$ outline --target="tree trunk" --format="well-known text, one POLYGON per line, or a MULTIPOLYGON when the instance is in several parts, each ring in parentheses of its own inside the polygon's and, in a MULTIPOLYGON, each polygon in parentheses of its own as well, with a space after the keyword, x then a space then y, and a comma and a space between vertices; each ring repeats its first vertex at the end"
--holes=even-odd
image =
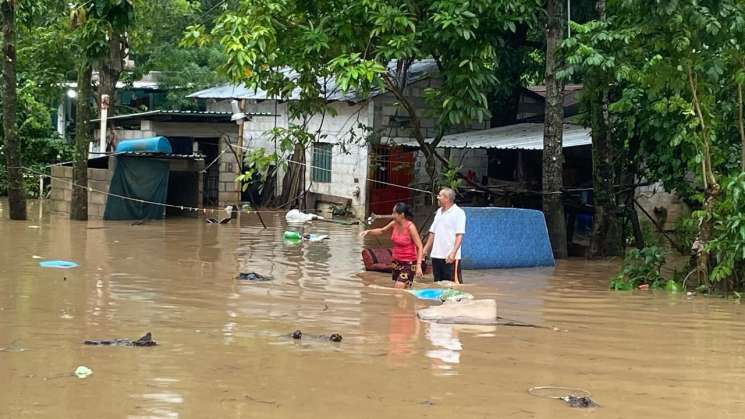
POLYGON ((505 66, 501 70, 502 75, 500 79, 501 91, 492 95, 491 100, 492 106, 499 111, 492 113, 491 127, 497 127, 511 125, 517 122, 520 100, 522 94, 521 79, 526 69, 525 61, 522 51, 525 47, 528 38, 529 24, 519 24, 514 32, 506 34, 506 45, 499 47, 499 55, 497 60, 505 66))
POLYGON ((304 200, 305 160, 305 148, 300 144, 296 144, 292 156, 283 179, 282 192, 279 205, 284 206, 289 204, 289 208, 294 208, 302 209, 301 204, 304 200))
POLYGON ((124 68, 124 62, 126 51, 126 44, 119 33, 113 32, 109 41, 109 54, 101 63, 99 71, 99 84, 98 88, 99 106, 101 97, 104 95, 109 95, 109 102, 108 117, 115 116, 115 99, 116 85, 124 68))
MULTIPOLYGON (((124 68, 124 60, 126 52, 126 43, 120 33, 113 32, 109 40, 109 53, 101 62, 99 73, 98 100, 99 108, 97 111, 98 116, 101 117, 101 106, 104 94, 108 96, 109 102, 107 116, 109 118, 116 115, 116 85, 124 68)), ((107 150, 100 150, 104 152, 108 151, 109 140, 107 134, 107 150)))
POLYGON ((705 200, 704 205, 704 213, 708 216, 703 219, 699 230, 699 237, 700 245, 698 253, 698 268, 699 282, 703 284, 709 285, 709 270, 711 257, 710 252, 706 249, 706 245, 712 238, 713 232, 712 217, 713 211, 720 194, 720 188, 714 172, 711 154, 711 142, 708 125, 698 97, 698 89, 697 76, 689 64, 688 69, 688 79, 692 98, 692 102, 694 110, 699 122, 701 131, 702 169, 702 175, 703 179, 705 200))
POLYGON ((561 197, 563 166, 563 82, 556 78, 556 74, 559 67, 558 49, 563 37, 563 0, 548 0, 547 5, 548 25, 547 23, 546 69, 545 73, 546 95, 543 160, 543 209, 554 254, 558 258, 567 258, 567 237, 565 216, 561 197))
POLYGON ((738 128, 740 136, 741 144, 741 170, 745 172, 745 117, 743 109, 743 87, 741 83, 737 83, 738 103, 738 128))
POLYGON ((16 61, 15 38, 15 0, 1 0, 3 40, 3 81, 4 85, 3 98, 3 119, 4 143, 7 173, 9 208, 9 217, 13 220, 25 220, 27 216, 25 195, 23 183, 22 161, 16 126, 16 107, 17 103, 16 86, 16 73, 15 69, 16 61))
POLYGON ((91 112, 89 100, 92 94, 91 82, 92 72, 92 66, 89 64, 83 64, 79 70, 77 83, 78 87, 76 114, 75 139, 75 161, 73 167, 73 182, 70 218, 74 220, 88 220, 88 180, 87 175, 88 149, 91 138, 91 133, 89 120, 91 119, 91 112))
MULTIPOLYGON (((593 160, 593 205, 595 210, 593 220, 593 231, 590 248, 590 256, 594 257, 615 256, 622 254, 623 250, 622 241, 622 227, 618 212, 620 200, 614 188, 617 183, 618 176, 615 169, 616 155, 612 136, 609 112, 609 87, 602 74, 589 76, 596 81, 585 84, 594 86, 591 107, 592 146, 593 160)), ((596 4, 599 20, 605 20, 605 0, 598 0, 596 4)))

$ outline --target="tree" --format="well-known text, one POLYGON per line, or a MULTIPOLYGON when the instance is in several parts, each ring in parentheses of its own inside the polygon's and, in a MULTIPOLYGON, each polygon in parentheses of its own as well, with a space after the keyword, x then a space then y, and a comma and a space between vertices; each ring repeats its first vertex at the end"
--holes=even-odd
POLYGON ((214 70, 226 61, 221 49, 213 45, 200 47, 179 45, 187 26, 200 22, 210 29, 212 18, 220 13, 229 3, 223 0, 205 0, 198 2, 187 0, 150 0, 135 4, 135 17, 131 28, 127 31, 130 56, 135 63, 133 71, 123 74, 124 81, 135 80, 150 71, 158 71, 160 75, 158 82, 160 87, 168 93, 161 107, 169 109, 196 109, 196 101, 185 96, 194 91, 228 81, 219 73, 214 70))
MULTIPOLYGON (((74 9, 72 22, 75 29, 77 44, 81 50, 80 65, 78 72, 78 88, 75 142, 75 163, 73 167, 73 183, 78 186, 73 188, 70 219, 81 220, 88 220, 87 191, 87 174, 88 146, 91 140, 90 120, 91 76, 93 67, 112 58, 119 59, 118 53, 111 53, 112 40, 116 34, 122 34, 131 23, 134 15, 132 0, 102 0, 93 2, 88 1, 80 4, 74 9)), ((112 82, 116 69, 108 77, 107 84, 112 82)), ((108 85, 104 90, 112 88, 108 85)))
POLYGON ((16 58, 15 35, 15 0, 2 0, 0 7, 2 15, 3 39, 3 113, 4 147, 7 169, 9 205, 9 217, 14 220, 23 220, 27 219, 25 194, 23 186, 23 179, 22 162, 20 156, 20 148, 17 138, 16 115, 17 98, 16 91, 16 58))
MULTIPOLYGON (((590 256, 617 256, 623 254, 623 241, 619 210, 619 202, 615 187, 620 183, 617 178, 620 174, 616 169, 621 156, 615 157, 621 152, 615 145, 612 136, 611 124, 609 110, 609 98, 612 81, 612 74, 604 71, 595 71, 586 74, 584 85, 588 96, 591 129, 593 141, 593 204, 594 208, 593 227, 590 249, 590 256)), ((597 7, 598 20, 602 22, 606 21, 606 0, 597 0, 597 7)))
POLYGON ((745 62, 742 47, 745 43, 745 4, 736 0, 722 0, 655 2, 631 0, 608 2, 608 20, 576 27, 579 35, 565 44, 573 53, 567 75, 581 69, 592 71, 601 70, 608 73, 613 92, 609 102, 611 132, 628 150, 635 149, 634 156, 643 171, 642 176, 649 181, 661 181, 667 190, 676 192, 700 209, 695 214, 698 231, 695 249, 699 279, 703 284, 722 279, 732 273, 732 267, 744 259, 742 253, 736 256, 737 242, 725 245, 717 234, 725 227, 740 231, 732 207, 739 205, 738 195, 741 189, 730 183, 742 169, 741 153, 731 153, 745 144, 739 129, 742 120, 739 90, 745 80, 745 62), (720 185, 722 178, 728 186, 723 196, 720 185), (724 262, 731 269, 719 269, 724 262))
POLYGON ((563 146, 562 142, 563 132, 563 82, 557 75, 560 66, 559 47, 563 38, 564 15, 563 0, 547 0, 546 71, 545 75, 546 93, 543 158, 543 210, 547 224, 554 255, 559 258, 567 257, 567 241, 566 224, 561 194, 563 182, 563 146))
POLYGON ((75 145, 73 172, 73 182, 76 186, 72 187, 71 207, 70 218, 74 220, 88 220, 88 178, 87 174, 88 164, 88 148, 91 138, 90 120, 92 115, 90 99, 92 98, 92 66, 87 63, 83 63, 78 73, 78 90, 76 108, 75 145))
MULTIPOLYGON (((388 92, 395 97, 401 110, 411 120, 411 134, 426 157, 426 167, 434 189, 437 178, 436 161, 449 165, 435 150, 443 136, 472 122, 488 120, 490 116, 487 96, 500 80, 500 74, 495 72, 496 48, 503 48, 505 38, 516 31, 517 25, 534 20, 540 4, 537 0, 504 1, 484 0, 465 2, 454 0, 398 1, 378 0, 329 0, 319 4, 296 0, 247 0, 225 11, 210 30, 199 24, 186 31, 186 42, 199 45, 218 44, 227 56, 222 69, 231 81, 263 89, 280 100, 286 100, 295 89, 300 89, 300 100, 291 104, 291 115, 296 122, 325 108, 323 82, 333 76, 342 91, 353 90, 364 96, 373 91, 388 92), (422 112, 406 93, 408 70, 412 63, 424 59, 433 59, 437 65, 442 86, 428 89, 426 93, 429 111, 422 112), (437 120, 437 133, 429 142, 421 125, 422 117, 430 114, 437 120), (284 69, 295 70, 291 77, 284 69)), ((302 128, 302 121, 294 124, 302 128)))

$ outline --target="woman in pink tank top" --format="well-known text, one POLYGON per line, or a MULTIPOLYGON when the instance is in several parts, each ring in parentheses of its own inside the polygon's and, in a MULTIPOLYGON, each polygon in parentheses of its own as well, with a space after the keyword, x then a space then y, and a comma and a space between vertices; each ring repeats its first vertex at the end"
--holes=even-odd
POLYGON ((395 205, 392 212, 393 221, 384 227, 361 232, 359 236, 364 237, 368 234, 379 235, 391 231, 393 266, 392 278, 395 288, 410 288, 413 283, 414 275, 422 277, 422 270, 423 246, 417 229, 412 221, 413 213, 410 206, 401 202, 395 205))

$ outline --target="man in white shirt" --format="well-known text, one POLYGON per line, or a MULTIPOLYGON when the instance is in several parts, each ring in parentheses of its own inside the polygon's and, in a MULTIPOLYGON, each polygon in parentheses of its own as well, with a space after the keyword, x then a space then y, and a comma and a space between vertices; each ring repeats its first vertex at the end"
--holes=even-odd
POLYGON ((436 281, 448 280, 457 283, 462 283, 462 279, 460 262, 461 258, 461 245, 465 233, 466 219, 465 212, 454 203, 455 193, 451 188, 443 188, 438 194, 437 199, 440 206, 433 221, 427 241, 424 247, 424 254, 430 254, 434 279, 436 281))

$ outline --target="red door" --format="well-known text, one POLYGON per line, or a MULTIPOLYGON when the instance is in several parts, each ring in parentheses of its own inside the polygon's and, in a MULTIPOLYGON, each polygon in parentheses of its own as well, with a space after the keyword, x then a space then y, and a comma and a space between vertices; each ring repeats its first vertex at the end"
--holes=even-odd
POLYGON ((391 213, 394 205, 398 202, 412 203, 412 195, 410 190, 405 188, 410 186, 414 172, 415 152, 406 150, 400 147, 378 146, 373 149, 371 157, 371 172, 370 177, 371 181, 369 203, 369 212, 381 215, 387 215, 391 213))

